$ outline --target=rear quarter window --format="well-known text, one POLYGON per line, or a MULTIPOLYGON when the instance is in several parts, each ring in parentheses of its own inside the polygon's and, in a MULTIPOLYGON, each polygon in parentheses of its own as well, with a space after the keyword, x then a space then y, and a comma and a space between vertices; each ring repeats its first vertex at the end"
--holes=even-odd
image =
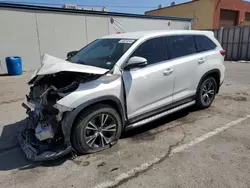
POLYGON ((200 35, 198 35, 194 36, 194 37, 197 49, 197 52, 202 52, 212 50, 216 48, 216 46, 213 41, 211 41, 208 37, 200 35))

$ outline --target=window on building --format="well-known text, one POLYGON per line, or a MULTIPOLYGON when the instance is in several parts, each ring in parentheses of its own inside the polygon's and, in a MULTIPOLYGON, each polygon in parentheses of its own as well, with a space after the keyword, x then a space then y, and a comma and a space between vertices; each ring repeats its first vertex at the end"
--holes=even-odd
POLYGON ((219 27, 230 27, 238 25, 239 11, 229 10, 221 9, 220 12, 220 16, 219 27))
POLYGON ((245 15, 245 20, 244 25, 248 25, 249 27, 250 23, 250 13, 248 12, 246 12, 245 15))

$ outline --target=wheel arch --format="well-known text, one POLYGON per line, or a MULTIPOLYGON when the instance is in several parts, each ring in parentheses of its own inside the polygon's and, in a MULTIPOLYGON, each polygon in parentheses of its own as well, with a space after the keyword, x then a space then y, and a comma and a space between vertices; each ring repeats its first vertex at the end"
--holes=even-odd
POLYGON ((201 85, 203 80, 208 77, 210 76, 214 78, 216 81, 217 85, 217 89, 216 93, 220 92, 219 91, 220 83, 221 74, 219 69, 213 69, 209 71, 204 74, 201 78, 198 85, 196 93, 196 95, 198 91, 200 86, 201 85))
POLYGON ((62 126, 62 131, 64 135, 64 141, 67 146, 71 145, 71 137, 72 129, 74 126, 77 120, 83 111, 87 108, 96 104, 101 103, 108 104, 115 108, 118 112, 120 116, 122 121, 123 127, 125 126, 126 115, 124 107, 124 105, 122 105, 122 103, 117 97, 113 96, 102 96, 89 101, 79 106, 72 111, 65 114, 65 118, 63 119, 62 126))

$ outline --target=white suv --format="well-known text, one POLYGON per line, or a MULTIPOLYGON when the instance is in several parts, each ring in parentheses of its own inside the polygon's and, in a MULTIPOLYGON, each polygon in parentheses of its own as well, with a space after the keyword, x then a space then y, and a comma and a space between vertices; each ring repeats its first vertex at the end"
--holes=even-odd
POLYGON ((206 108, 210 106, 219 90, 224 78, 225 68, 223 64, 225 53, 211 31, 147 31, 112 35, 97 39, 79 51, 70 53, 67 61, 49 55, 45 55, 40 69, 36 71, 29 82, 31 89, 27 99, 28 103, 22 103, 30 117, 29 126, 19 137, 20 143, 28 158, 37 161, 54 159, 75 151, 80 154, 93 153, 110 147, 115 144, 124 130, 141 126, 169 114, 190 106, 195 105, 199 108, 206 108))

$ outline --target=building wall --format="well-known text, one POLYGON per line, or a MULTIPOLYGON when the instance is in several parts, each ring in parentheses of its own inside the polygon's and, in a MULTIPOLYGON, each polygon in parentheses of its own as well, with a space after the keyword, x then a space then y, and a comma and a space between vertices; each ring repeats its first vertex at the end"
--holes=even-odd
POLYGON ((144 19, 133 18, 119 17, 115 17, 113 18, 114 22, 113 24, 109 24, 109 29, 110 33, 125 32, 145 31, 150 30, 169 30, 188 29, 186 30, 191 29, 191 22, 188 22, 184 23, 181 21, 162 20, 144 19))
POLYGON ((71 13, 34 10, 12 9, 0 8, 0 28, 1 26, 0 42, 1 46, 0 51, 0 73, 6 73, 5 57, 10 56, 20 56, 23 61, 23 70, 25 71, 38 69, 41 65, 41 57, 46 53, 60 58, 65 59, 67 52, 80 49, 95 39, 109 34, 113 34, 119 32, 125 32, 145 30, 187 29, 191 29, 191 21, 166 20, 138 18, 132 17, 132 18, 117 16, 95 15, 71 13), (119 22, 111 23, 111 18, 119 22))
POLYGON ((214 4, 213 0, 198 0, 200 1, 195 1, 181 4, 173 6, 163 8, 151 11, 146 12, 145 14, 147 15, 164 16, 169 16, 182 17, 191 18, 193 19, 193 23, 192 28, 195 29, 203 29, 212 28, 213 24, 213 20, 214 11, 213 13, 214 8, 214 4))
POLYGON ((0 33, 0 46, 1 44, 0 51, 0 72, 6 72, 5 57, 10 56, 18 56, 22 57, 23 61, 23 70, 32 70, 40 65, 40 55, 38 41, 36 22, 36 18, 34 13, 29 11, 24 12, 20 11, 15 11, 15 12, 4 9, 0 11, 0 28, 1 26, 0 33))
POLYGON ((239 12, 238 21, 237 25, 244 25, 245 21, 245 14, 248 12, 250 12, 250 3, 242 0, 213 0, 215 1, 214 6, 214 20, 213 27, 215 28, 219 28, 220 24, 220 15, 221 9, 223 9, 237 11, 239 12))
POLYGON ((41 55, 46 53, 58 57, 65 59, 67 52, 81 49, 83 46, 97 38, 109 34, 108 27, 108 19, 100 16, 89 16, 73 14, 48 13, 46 12, 36 12, 39 40, 40 47, 40 51, 41 55), (95 29, 97 25, 102 29, 95 29))
POLYGON ((57 57, 65 58, 67 53, 68 52, 76 49, 82 47, 80 46, 87 43, 86 30, 86 21, 84 16, 65 15, 50 13, 36 12, 37 21, 38 29, 38 38, 40 47, 40 51, 41 55, 46 53, 53 55, 57 57))

